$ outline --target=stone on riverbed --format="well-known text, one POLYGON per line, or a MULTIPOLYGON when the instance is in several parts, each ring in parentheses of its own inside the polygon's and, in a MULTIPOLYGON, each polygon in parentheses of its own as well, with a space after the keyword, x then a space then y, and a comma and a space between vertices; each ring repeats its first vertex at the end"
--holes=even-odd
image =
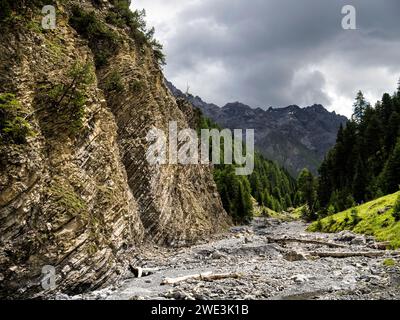
POLYGON ((292 280, 296 283, 303 283, 309 281, 309 278, 306 276, 302 274, 298 274, 300 275, 296 275, 291 278, 291 280, 292 280))
POLYGON ((344 242, 350 242, 354 240, 357 236, 357 235, 352 232, 346 230, 339 233, 335 236, 334 240, 344 242))
POLYGON ((298 261, 302 261, 307 260, 306 256, 303 252, 299 252, 292 250, 284 254, 284 259, 285 259, 292 262, 298 261))

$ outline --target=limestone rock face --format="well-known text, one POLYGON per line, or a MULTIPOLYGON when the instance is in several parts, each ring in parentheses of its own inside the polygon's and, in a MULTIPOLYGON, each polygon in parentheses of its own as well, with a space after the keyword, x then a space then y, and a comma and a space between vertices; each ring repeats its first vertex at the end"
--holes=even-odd
POLYGON ((168 132, 168 121, 176 121, 180 128, 188 128, 190 122, 164 84, 163 76, 150 47, 140 47, 123 29, 110 26, 119 37, 119 48, 104 67, 94 69, 95 80, 84 89, 85 99, 83 122, 80 129, 72 134, 60 129, 60 125, 69 120, 45 102, 51 97, 57 84, 68 84, 69 71, 77 61, 94 65, 94 55, 87 41, 70 26, 70 4, 81 4, 85 10, 93 10, 102 20, 111 4, 103 0, 105 6, 93 6, 91 1, 58 1, 57 29, 40 33, 33 25, 41 17, 30 11, 33 21, 17 21, 11 30, 0 33, 0 93, 13 93, 26 112, 26 117, 35 132, 24 144, 0 144, 0 297, 5 298, 42 296, 51 292, 53 287, 46 291, 41 286, 43 265, 54 266, 56 271, 56 290, 65 293, 78 293, 100 287, 123 276, 142 242, 147 241, 173 245, 197 240, 212 233, 224 230, 230 223, 219 198, 210 167, 173 165, 151 166, 144 157, 148 146, 146 138, 148 131, 154 127, 168 132), (109 78, 117 72, 121 77, 124 89, 117 91, 109 89, 109 78))

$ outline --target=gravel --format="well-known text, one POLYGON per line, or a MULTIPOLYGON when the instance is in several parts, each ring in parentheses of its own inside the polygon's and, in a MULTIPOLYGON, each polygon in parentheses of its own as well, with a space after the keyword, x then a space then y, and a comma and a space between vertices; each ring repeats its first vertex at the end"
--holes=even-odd
POLYGON ((323 251, 328 252, 332 251, 357 252, 373 251, 374 240, 360 235, 356 235, 346 231, 340 234, 307 233, 305 223, 299 221, 283 222, 273 219, 256 218, 249 226, 235 227, 229 232, 223 235, 216 236, 209 242, 185 248, 171 248, 149 247, 141 254, 139 267, 148 268, 158 268, 157 272, 142 278, 129 278, 116 286, 90 293, 72 297, 60 294, 57 299, 146 300, 214 300, 219 299, 248 300, 308 300, 313 299, 332 300, 383 299, 400 299, 400 273, 398 252, 387 251, 387 257, 372 258, 360 257, 338 258, 319 258, 311 256, 307 252, 323 251), (240 279, 226 279, 209 282, 200 280, 190 280, 173 285, 160 285, 163 279, 201 273, 210 271, 214 273, 241 273, 240 279), (344 244, 344 248, 333 248, 316 244, 293 242, 269 243, 268 239, 284 238, 284 237, 309 240, 316 240, 344 244), (396 261, 395 267, 385 267, 383 261, 389 257, 396 261))

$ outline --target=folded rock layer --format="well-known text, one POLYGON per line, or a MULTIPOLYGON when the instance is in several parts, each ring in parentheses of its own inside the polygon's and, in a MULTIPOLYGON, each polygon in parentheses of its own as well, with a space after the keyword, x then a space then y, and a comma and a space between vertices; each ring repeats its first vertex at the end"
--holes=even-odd
POLYGON ((55 290, 70 294, 95 289, 114 281, 123 276, 134 259, 138 248, 144 241, 170 245, 186 244, 223 230, 231 223, 223 208, 209 166, 192 165, 188 166, 178 165, 151 166, 146 160, 146 151, 149 145, 145 135, 154 127, 168 132, 169 121, 176 121, 180 129, 190 127, 191 105, 179 105, 164 84, 164 78, 150 45, 139 44, 126 28, 116 27, 107 23, 105 18, 113 7, 110 1, 57 1, 57 26, 55 30, 44 31, 40 29, 41 7, 26 8, 21 0, 21 18, 1 27, 5 30, 0 35, 0 94, 13 94, 15 99, 24 111, 24 119, 28 121, 34 133, 28 137, 25 143, 0 143, 0 298, 40 297, 52 291, 54 287, 46 289, 42 268, 47 265, 55 268, 55 290), (79 5, 84 12, 93 12, 99 21, 118 37, 117 47, 101 66, 95 61, 98 54, 88 38, 71 26, 72 6, 79 5), (74 67, 87 64, 93 72, 93 80, 81 89, 84 100, 83 107, 73 95, 71 101, 55 93, 67 89, 74 81, 74 67), (69 130, 75 123, 58 106, 79 105, 83 113, 77 130, 69 130), (118 74, 118 90, 109 85, 118 74))

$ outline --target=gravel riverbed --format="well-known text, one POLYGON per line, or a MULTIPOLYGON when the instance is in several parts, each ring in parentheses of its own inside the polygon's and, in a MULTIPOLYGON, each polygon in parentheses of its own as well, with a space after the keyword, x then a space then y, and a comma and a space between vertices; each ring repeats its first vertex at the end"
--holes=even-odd
POLYGON ((232 228, 229 233, 217 236, 206 243, 184 248, 174 249, 152 247, 143 251, 138 260, 138 267, 153 269, 152 274, 138 278, 133 275, 117 285, 90 293, 71 297, 58 294, 57 299, 146 300, 164 300, 168 299, 183 300, 245 299, 270 300, 299 300, 320 299, 327 300, 384 299, 400 299, 400 252, 378 250, 379 245, 372 238, 345 232, 334 234, 310 233, 306 232, 307 225, 301 221, 284 222, 275 219, 257 218, 248 226, 232 228), (240 274, 239 278, 227 278, 208 282, 203 279, 191 279, 172 285, 160 285, 165 278, 175 278, 188 275, 197 275, 206 272, 217 274, 240 274), (335 257, 320 257, 332 253, 343 253, 347 255, 372 252, 376 257, 357 256, 341 258, 335 257), (386 266, 390 261, 395 266, 386 266))

